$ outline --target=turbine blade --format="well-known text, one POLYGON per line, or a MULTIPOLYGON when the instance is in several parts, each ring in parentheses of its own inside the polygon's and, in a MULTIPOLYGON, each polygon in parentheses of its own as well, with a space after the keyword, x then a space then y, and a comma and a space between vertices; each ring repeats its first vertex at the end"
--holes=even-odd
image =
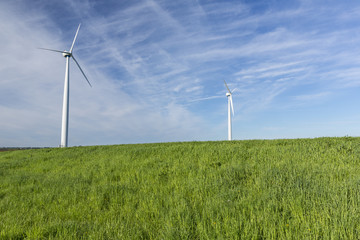
POLYGON ((92 86, 89 81, 85 74, 81 68, 79 64, 76 59, 75 59, 73 55, 71 55, 71 56, 75 62, 82 73, 86 80, 90 86, 91 88, 92 86))
POLYGON ((77 29, 73 42, 69 51, 71 54, 74 46, 74 44, 75 42, 80 28, 81 24, 82 23, 80 23, 77 29))
POLYGON ((232 95, 230 95, 230 103, 232 111, 233 116, 234 114, 234 110, 232 98, 232 95))
POLYGON ((223 98, 222 94, 221 96, 213 96, 201 98, 194 99, 192 100, 187 101, 192 103, 193 102, 195 102, 207 100, 218 98, 223 98))
POLYGON ((37 48, 39 49, 51 51, 55 52, 64 53, 65 51, 56 50, 52 49, 42 48, 37 48))
POLYGON ((231 94, 231 92, 225 80, 224 79, 224 83, 229 93, 231 94))

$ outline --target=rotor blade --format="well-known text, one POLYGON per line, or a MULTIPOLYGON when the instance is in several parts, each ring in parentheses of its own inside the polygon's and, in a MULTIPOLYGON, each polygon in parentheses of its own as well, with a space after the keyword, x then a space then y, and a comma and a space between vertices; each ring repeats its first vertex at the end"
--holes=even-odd
POLYGON ((55 52, 64 53, 65 51, 56 50, 52 49, 42 48, 37 48, 39 49, 51 51, 55 52))
POLYGON ((80 23, 77 29, 73 42, 69 51, 71 54, 74 46, 74 44, 75 42, 80 28, 81 24, 82 23, 80 23))
POLYGON ((91 88, 92 86, 89 81, 85 74, 81 68, 79 64, 76 59, 75 59, 73 55, 71 55, 71 56, 79 68, 86 80, 90 86, 91 88))
POLYGON ((227 84, 226 85, 226 81, 224 79, 224 83, 229 93, 231 94, 231 92, 227 84))
POLYGON ((194 99, 192 100, 187 101, 192 103, 193 102, 195 102, 207 100, 218 98, 223 98, 222 94, 221 96, 213 96, 201 98, 194 99))
POLYGON ((230 95, 230 104, 232 109, 232 113, 234 116, 234 110, 232 98, 232 95, 230 95))

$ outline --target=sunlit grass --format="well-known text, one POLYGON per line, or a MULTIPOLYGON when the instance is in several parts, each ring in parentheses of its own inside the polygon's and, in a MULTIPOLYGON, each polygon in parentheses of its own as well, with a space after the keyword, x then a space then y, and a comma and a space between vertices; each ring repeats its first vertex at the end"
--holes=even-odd
POLYGON ((101 146, 0 152, 0 238, 5 239, 108 239, 357 239, 360 233, 360 138, 320 138, 318 139, 237 141, 229 142, 202 142, 101 146))

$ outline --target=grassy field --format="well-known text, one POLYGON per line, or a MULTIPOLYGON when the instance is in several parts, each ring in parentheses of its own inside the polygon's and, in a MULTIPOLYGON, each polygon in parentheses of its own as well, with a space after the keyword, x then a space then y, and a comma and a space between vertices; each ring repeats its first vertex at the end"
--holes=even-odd
POLYGON ((360 138, 340 138, 328 138, 285 140, 261 140, 222 142, 194 142, 81 147, 0 152, 0 239, 358 239, 360 233, 360 138))

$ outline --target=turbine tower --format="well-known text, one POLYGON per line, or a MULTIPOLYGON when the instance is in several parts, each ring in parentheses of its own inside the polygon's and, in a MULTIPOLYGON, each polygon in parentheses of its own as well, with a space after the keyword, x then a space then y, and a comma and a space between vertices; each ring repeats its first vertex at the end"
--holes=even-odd
POLYGON ((41 49, 56 52, 62 53, 66 60, 65 78, 64 89, 63 103, 62 118, 61 138, 61 142, 60 147, 67 147, 68 145, 68 131, 69 109, 69 72, 70 58, 72 58, 80 70, 83 75, 90 86, 91 87, 92 87, 88 79, 79 64, 75 58, 72 53, 75 42, 80 28, 81 24, 79 24, 74 38, 71 47, 69 51, 64 50, 64 51, 57 50, 44 48, 39 48, 41 49))
POLYGON ((232 110, 232 115, 234 115, 234 111, 232 97, 232 93, 229 88, 225 80, 224 79, 224 83, 228 91, 226 94, 226 95, 228 99, 228 140, 231 141, 232 139, 232 127, 231 116, 231 112, 232 110))

